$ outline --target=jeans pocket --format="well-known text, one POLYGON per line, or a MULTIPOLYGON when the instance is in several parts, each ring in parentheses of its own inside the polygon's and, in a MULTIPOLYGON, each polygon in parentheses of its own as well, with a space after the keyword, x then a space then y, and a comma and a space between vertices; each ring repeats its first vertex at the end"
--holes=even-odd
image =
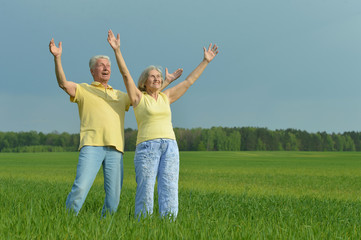
POLYGON ((150 147, 150 143, 146 141, 147 142, 142 142, 137 145, 136 148, 136 152, 138 152, 147 151, 150 147))

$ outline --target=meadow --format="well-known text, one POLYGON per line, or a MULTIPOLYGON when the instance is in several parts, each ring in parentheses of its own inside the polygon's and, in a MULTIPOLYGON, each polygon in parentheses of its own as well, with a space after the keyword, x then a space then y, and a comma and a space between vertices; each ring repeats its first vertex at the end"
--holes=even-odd
POLYGON ((124 159, 124 181, 118 212, 101 220, 100 213, 104 198, 102 171, 100 171, 82 209, 77 217, 67 213, 65 209, 65 200, 75 177, 78 153, 0 153, 0 239, 198 239, 361 239, 361 152, 181 152, 181 161, 179 189, 179 201, 180 209, 178 217, 175 221, 160 218, 157 213, 138 222, 134 217, 135 178, 133 160, 134 153, 126 152, 124 159))

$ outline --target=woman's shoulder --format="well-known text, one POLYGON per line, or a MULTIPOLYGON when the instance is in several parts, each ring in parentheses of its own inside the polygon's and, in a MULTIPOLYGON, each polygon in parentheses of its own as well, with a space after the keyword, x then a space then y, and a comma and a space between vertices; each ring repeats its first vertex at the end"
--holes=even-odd
POLYGON ((167 97, 167 95, 163 92, 159 92, 159 95, 164 98, 165 97, 167 97))
POLYGON ((165 93, 161 92, 160 91, 159 96, 163 99, 164 99, 165 102, 169 103, 169 99, 167 95, 165 93))

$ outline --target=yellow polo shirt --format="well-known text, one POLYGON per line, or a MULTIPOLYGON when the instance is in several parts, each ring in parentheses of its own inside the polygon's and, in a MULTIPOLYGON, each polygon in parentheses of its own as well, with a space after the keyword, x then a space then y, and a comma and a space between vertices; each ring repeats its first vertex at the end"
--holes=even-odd
POLYGON ((138 105, 134 108, 134 111, 138 127, 138 132, 136 145, 137 144, 151 139, 164 138, 176 140, 172 125, 171 118, 171 113, 170 104, 168 98, 165 94, 161 92, 159 93, 157 101, 152 97, 145 92, 143 94, 138 105))
POLYGON ((97 82, 94 82, 90 85, 86 83, 77 84, 76 94, 74 98, 70 97, 70 101, 78 104, 79 115, 80 119, 80 140, 79 151, 84 145, 95 146, 114 146, 119 151, 124 152, 124 121, 125 111, 129 111, 130 101, 128 96, 126 93, 116 90, 109 86, 105 89, 101 83, 97 82))

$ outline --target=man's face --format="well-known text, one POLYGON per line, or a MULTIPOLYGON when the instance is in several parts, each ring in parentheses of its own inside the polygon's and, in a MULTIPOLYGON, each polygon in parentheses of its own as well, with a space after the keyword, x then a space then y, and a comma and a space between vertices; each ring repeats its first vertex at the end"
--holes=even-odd
POLYGON ((92 75, 94 79, 94 81, 103 82, 108 82, 110 78, 111 72, 111 68, 110 64, 108 60, 103 58, 99 58, 101 59, 97 59, 96 63, 92 69, 90 70, 92 75))

